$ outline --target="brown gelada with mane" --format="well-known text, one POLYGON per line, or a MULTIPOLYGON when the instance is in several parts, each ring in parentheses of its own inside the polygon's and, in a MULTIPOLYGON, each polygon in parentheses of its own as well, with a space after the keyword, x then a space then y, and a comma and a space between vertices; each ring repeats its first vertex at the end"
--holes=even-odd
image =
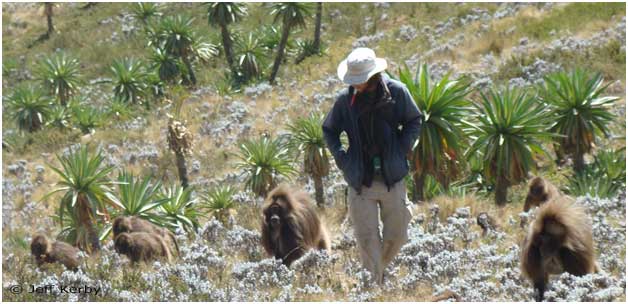
POLYGON ((153 260, 160 259, 170 262, 172 259, 172 255, 169 246, 161 236, 153 233, 139 232, 128 233, 124 232, 121 233, 115 238, 114 243, 115 249, 118 253, 126 255, 133 263, 144 262, 149 262, 153 260))
POLYGON ((31 247, 31 252, 38 266, 40 266, 45 263, 59 263, 65 265, 65 267, 72 270, 76 270, 79 265, 78 249, 65 242, 57 241, 50 242, 43 234, 38 234, 33 237, 30 247, 31 247))
POLYGON ((166 228, 160 227, 145 219, 135 216, 120 216, 114 219, 112 226, 114 240, 121 233, 143 232, 155 234, 161 236, 168 245, 179 253, 179 249, 178 244, 174 235, 171 231, 166 228))
POLYGON ((314 207, 315 206, 308 194, 302 191, 298 191, 283 183, 271 191, 265 201, 262 210, 262 244, 268 254, 273 256, 289 267, 294 261, 298 259, 309 249, 330 250, 330 242, 327 230, 320 219, 314 207))
POLYGON ((563 196, 543 204, 537 211, 536 218, 530 226, 522 247, 521 258, 521 267, 523 275, 531 280, 537 293, 536 300, 542 302, 550 274, 559 274, 566 272, 577 276, 581 276, 598 271, 595 259, 591 223, 583 207, 566 197, 563 196))

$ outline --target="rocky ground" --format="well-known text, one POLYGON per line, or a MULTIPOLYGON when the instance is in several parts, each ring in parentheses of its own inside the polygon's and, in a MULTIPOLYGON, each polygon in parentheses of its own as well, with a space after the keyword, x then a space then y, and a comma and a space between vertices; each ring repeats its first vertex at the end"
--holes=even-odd
MULTIPOLYGON (((416 207, 409 233, 410 239, 387 270, 383 286, 372 286, 368 272, 361 270, 350 226, 334 236, 331 253, 312 251, 288 269, 275 259, 267 259, 261 248, 259 231, 243 228, 235 217, 224 225, 216 220, 208 221, 196 235, 186 235, 181 231, 177 234, 182 254, 171 265, 158 262, 138 268, 130 267, 128 260, 114 252, 110 240, 99 255, 87 258, 87 263, 77 272, 63 271, 59 265, 38 270, 23 252, 6 254, 2 263, 5 270, 11 269, 11 275, 5 275, 4 287, 15 285, 64 285, 101 287, 100 295, 55 293, 45 297, 18 297, 5 292, 5 300, 11 300, 102 301, 280 301, 323 300, 346 301, 397 300, 420 301, 446 290, 454 291, 463 301, 533 301, 533 291, 531 285, 521 277, 519 266, 519 246, 516 240, 522 236, 519 218, 512 216, 504 221, 501 228, 482 238, 469 207, 459 208, 444 221, 440 221, 438 205, 416 207)), ((615 301, 625 298, 626 279, 625 274, 625 198, 623 195, 610 200, 581 197, 576 201, 586 206, 593 220, 593 232, 599 264, 603 272, 580 277, 565 274, 552 278, 546 297, 548 301, 615 301)))
MULTIPOLYGON (((519 243, 524 233, 519 223, 533 214, 520 214, 522 202, 517 201, 502 209, 496 209, 489 198, 478 196, 471 199, 447 198, 447 203, 437 200, 415 206, 409 241, 389 268, 382 287, 368 284, 368 273, 361 271, 350 224, 344 221, 345 211, 342 193, 346 185, 334 165, 331 174, 325 181, 327 208, 322 213, 334 237, 332 253, 312 252, 289 269, 266 257, 259 243, 258 223, 249 219, 258 217, 260 200, 244 190, 237 193, 238 214, 223 223, 210 219, 195 236, 178 231, 181 254, 174 263, 130 267, 127 259, 114 254, 111 239, 99 255, 89 257, 78 272, 64 271, 60 265, 37 269, 27 252, 32 232, 43 231, 52 235, 59 230, 51 217, 57 206, 54 200, 38 201, 58 181, 47 165, 56 164, 55 153, 65 153, 82 141, 101 147, 107 164, 145 174, 151 173, 169 182, 176 182, 176 171, 165 138, 165 121, 171 105, 159 104, 151 115, 137 117, 98 131, 90 138, 77 138, 55 150, 39 146, 20 152, 3 152, 2 207, 3 239, 3 287, 54 284, 87 285, 101 288, 101 294, 56 294, 40 297, 25 294, 15 295, 3 289, 3 300, 96 301, 318 301, 420 301, 446 290, 454 291, 464 301, 532 301, 532 286, 522 278, 518 267, 519 243), (482 238, 474 217, 483 210, 499 218, 501 229, 482 238)), ((471 77, 474 87, 482 89, 494 84, 522 86, 538 83, 546 74, 569 66, 565 59, 574 54, 586 54, 595 60, 599 47, 612 42, 618 42, 625 59, 625 16, 613 18, 591 32, 554 31, 547 40, 522 37, 499 52, 470 52, 488 40, 493 29, 527 14, 543 16, 561 8, 564 4, 541 4, 507 3, 493 10, 477 7, 463 14, 429 22, 422 26, 398 22, 388 3, 362 4, 365 8, 376 7, 378 14, 360 20, 363 32, 368 32, 378 23, 390 25, 343 43, 342 47, 370 46, 383 55, 389 50, 389 70, 394 72, 405 63, 413 70, 423 61, 428 61, 433 77, 437 79, 450 72, 471 77), (387 46, 394 44, 419 44, 419 50, 395 51, 387 46), (511 56, 526 58, 522 65, 512 64, 511 56)), ((214 85, 202 85, 190 93, 186 101, 186 114, 197 143, 188 164, 191 184, 203 189, 227 183, 240 189, 244 178, 233 169, 235 147, 243 138, 254 137, 265 132, 282 135, 289 117, 328 110, 342 85, 335 75, 335 65, 347 52, 332 49, 302 80, 291 76, 302 71, 288 69, 275 87, 265 83, 249 86, 239 94, 224 96, 217 94, 214 85)), ((587 207, 592 220, 598 260, 603 272, 582 277, 565 274, 554 278, 545 298, 554 301, 625 301, 625 277, 626 219, 625 194, 609 200, 581 196, 578 201, 587 207)), ((136 30, 131 16, 124 12, 97 21, 100 26, 113 28, 99 43, 126 43, 136 30)), ((614 127, 617 134, 625 134, 625 84, 622 77, 611 78, 610 92, 623 98, 612 110, 623 120, 614 127)), ((104 75, 89 80, 84 91, 96 105, 104 105, 111 97, 111 90, 103 83, 104 75)), ((3 86, 9 82, 34 79, 25 64, 19 64, 3 77, 3 86)), ((20 138, 12 123, 3 122, 3 138, 20 138)), ((18 33, 25 25, 17 17, 4 29, 18 33)), ((338 9, 324 11, 336 22, 349 18, 338 9)), ((313 194, 313 185, 306 177, 292 181, 313 194)), ((519 33, 523 28, 509 25, 501 31, 507 36, 519 33)), ((19 12, 20 6, 3 4, 5 12, 19 12)), ((520 197, 523 190, 520 186, 513 191, 520 197)))

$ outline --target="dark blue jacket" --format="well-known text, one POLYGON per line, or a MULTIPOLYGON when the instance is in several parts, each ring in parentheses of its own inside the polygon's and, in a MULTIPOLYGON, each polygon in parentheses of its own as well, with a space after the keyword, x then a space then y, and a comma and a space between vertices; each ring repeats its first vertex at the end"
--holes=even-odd
MULTIPOLYGON (((408 174, 409 168, 406 155, 410 152, 420 132, 420 128, 423 120, 423 115, 417 107, 406 86, 402 83, 382 75, 382 78, 390 93, 386 106, 378 108, 378 112, 388 123, 384 125, 385 130, 380 130, 385 134, 386 142, 382 155, 382 173, 387 186, 391 186, 402 179, 408 174)), ((361 140, 358 125, 356 107, 351 105, 351 98, 354 92, 354 88, 350 86, 339 92, 333 107, 327 115, 322 127, 325 141, 333 156, 338 167, 343 173, 346 182, 360 193, 365 170, 362 158, 361 140), (344 130, 349 140, 349 146, 346 152, 340 141, 340 135, 344 130)))

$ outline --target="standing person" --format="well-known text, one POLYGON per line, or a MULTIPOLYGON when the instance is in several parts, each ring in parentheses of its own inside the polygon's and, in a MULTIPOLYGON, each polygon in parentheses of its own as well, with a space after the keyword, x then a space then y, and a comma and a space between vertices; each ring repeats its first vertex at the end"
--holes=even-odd
POLYGON ((380 284, 383 283, 383 271, 397 254, 402 246, 408 239, 407 230, 412 214, 406 203, 406 187, 403 179, 408 174, 409 168, 406 156, 411 150, 419 134, 423 117, 405 85, 380 74, 388 67, 385 59, 376 57, 374 51, 368 48, 356 48, 338 67, 337 72, 340 79, 350 86, 340 91, 332 109, 327 115, 323 124, 324 139, 345 179, 350 186, 348 195, 350 216, 353 223, 361 260, 364 267, 371 272, 374 280, 380 284), (340 135, 343 131, 347 134, 349 145, 346 152, 340 141, 340 135), (383 223, 382 237, 380 239, 379 220, 380 216, 383 223))

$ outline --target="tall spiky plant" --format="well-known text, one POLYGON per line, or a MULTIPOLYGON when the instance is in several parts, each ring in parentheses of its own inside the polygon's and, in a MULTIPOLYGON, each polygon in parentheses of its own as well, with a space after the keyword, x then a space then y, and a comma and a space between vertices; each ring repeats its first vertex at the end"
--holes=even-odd
POLYGON ((324 192, 323 177, 328 175, 330 167, 328 152, 323 138, 322 125, 324 117, 320 114, 312 113, 309 117, 303 118, 299 118, 287 126, 291 133, 290 138, 290 144, 295 147, 299 154, 303 153, 303 166, 305 173, 309 175, 314 182, 315 188, 315 196, 318 207, 323 207, 325 203, 324 198, 324 192))
POLYGON ((297 57, 294 63, 299 64, 308 57, 317 54, 323 53, 323 50, 321 48, 321 36, 322 14, 323 5, 322 2, 317 2, 316 5, 315 23, 314 36, 312 40, 301 40, 297 41, 297 50, 298 48, 297 57))
POLYGON ((182 69, 181 69, 179 60, 174 56, 166 51, 165 49, 157 47, 151 48, 151 54, 149 60, 150 68, 156 72, 160 80, 171 83, 180 75, 182 69))
POLYGON ((282 33, 281 40, 279 44, 275 60, 272 69, 269 81, 272 84, 274 84, 280 65, 283 60, 285 53, 285 48, 291 31, 296 28, 305 28, 306 26, 305 20, 310 17, 311 3, 285 2, 281 2, 272 4, 270 14, 274 16, 274 23, 281 21, 282 29, 282 33))
POLYGON ((240 146, 239 161, 236 166, 237 169, 244 170, 243 174, 246 176, 246 187, 258 196, 265 197, 277 184, 279 178, 292 176, 296 171, 289 156, 288 150, 279 139, 272 140, 266 137, 263 137, 257 140, 246 140, 240 146))
POLYGON ((234 59, 232 43, 233 40, 228 28, 228 25, 239 21, 247 15, 246 3, 230 2, 212 2, 207 4, 207 16, 209 25, 220 27, 223 44, 226 59, 230 68, 235 71, 234 59))
POLYGON ((114 76, 113 81, 114 97, 122 101, 135 103, 139 103, 144 96, 146 95, 148 87, 147 83, 149 75, 141 61, 131 58, 125 58, 120 60, 115 60, 111 66, 111 70, 114 76))
POLYGON ((481 153, 483 160, 484 176, 488 179, 495 182, 495 204, 502 206, 507 202, 507 192, 509 187, 527 179, 528 173, 535 165, 532 155, 534 153, 542 153, 547 155, 541 144, 542 140, 549 139, 554 135, 549 131, 552 126, 552 119, 549 113, 549 109, 532 96, 522 91, 505 89, 500 91, 492 90, 488 96, 481 92, 482 100, 481 105, 475 104, 477 111, 473 116, 478 120, 474 123, 464 121, 468 128, 472 143, 465 153, 467 157, 477 153, 481 153))
POLYGON ((217 54, 217 49, 214 45, 203 40, 194 30, 192 26, 194 18, 178 15, 163 18, 160 23, 155 36, 159 41, 159 47, 163 47, 168 53, 182 60, 186 68, 187 74, 192 85, 196 85, 197 80, 193 68, 193 61, 197 59, 206 60, 217 54))
POLYGON ((198 207, 198 199, 192 196, 193 188, 189 187, 185 188, 178 185, 172 185, 168 187, 163 187, 158 197, 166 201, 158 207, 163 216, 164 223, 174 229, 181 228, 189 233, 198 230, 199 226, 198 218, 202 216, 198 207))
POLYGON ((52 106, 51 100, 47 98, 36 88, 22 85, 17 87, 13 93, 7 97, 7 109, 11 118, 15 121, 20 131, 25 131, 31 133, 42 129, 48 118, 51 112, 52 106))
POLYGON ((92 134, 96 128, 102 125, 104 120, 103 113, 101 110, 95 107, 87 105, 81 106, 76 106, 72 108, 73 117, 73 121, 76 126, 85 134, 92 134))
POLYGON ((185 159, 185 155, 190 154, 192 149, 193 137, 183 122, 170 118, 168 124, 168 141, 169 147, 175 154, 178 171, 181 184, 184 188, 188 186, 187 168, 185 159))
POLYGON ((561 71, 544 77, 545 81, 540 88, 542 101, 546 102, 552 109, 553 119, 556 123, 551 131, 563 136, 559 140, 560 150, 558 154, 562 152, 573 156, 573 166, 575 173, 584 170, 584 154, 590 152, 597 138, 600 134, 608 137, 610 132, 608 127, 614 117, 609 108, 620 98, 612 96, 602 96, 609 84, 603 85, 603 76, 599 73, 593 74, 581 69, 576 69, 568 73, 561 71))
POLYGON ((577 173, 573 176, 569 177, 569 182, 566 189, 569 194, 576 196, 581 196, 590 195, 594 197, 607 198, 614 197, 621 189, 625 189, 626 177, 626 166, 625 147, 618 149, 608 149, 599 151, 593 164, 585 166, 584 170, 577 173))
POLYGON ((49 117, 45 125, 64 131, 70 129, 71 127, 70 123, 71 119, 71 115, 70 111, 66 108, 59 105, 51 106, 53 107, 48 106, 49 110, 49 117))
POLYGON ((235 194, 235 190, 229 186, 219 186, 209 191, 205 197, 204 195, 204 202, 205 207, 213 216, 224 224, 226 224, 228 215, 231 214, 235 207, 235 202, 233 198, 235 194))
POLYGON ((237 37, 235 41, 236 49, 236 57, 237 61, 234 68, 241 76, 245 82, 258 78, 262 75, 264 63, 266 58, 264 49, 259 39, 255 37, 251 32, 248 36, 242 37, 237 37))
POLYGON ((122 208, 116 212, 116 215, 138 216, 155 223, 160 223, 159 215, 155 211, 168 199, 158 196, 161 186, 161 182, 157 181, 153 182, 151 176, 146 176, 143 178, 138 178, 126 170, 122 170, 118 176, 118 182, 119 198, 122 208))
POLYGON ((467 138, 460 122, 471 113, 471 102, 465 98, 471 91, 469 82, 465 79, 449 80, 449 73, 439 81, 431 83, 429 71, 425 63, 417 69, 413 78, 407 66, 399 70, 399 80, 405 84, 418 107, 424 116, 424 120, 419 137, 412 151, 411 161, 415 188, 413 200, 418 201, 424 200, 423 192, 426 176, 431 175, 447 190, 451 180, 455 178, 459 172, 460 157, 463 144, 467 138))
POLYGON ((193 143, 193 138, 192 133, 187 129, 185 121, 181 121, 180 117, 181 115, 182 99, 179 99, 174 106, 174 115, 168 114, 169 120, 168 125, 167 138, 169 147, 175 155, 178 172, 182 187, 187 188, 188 186, 187 168, 186 163, 185 156, 192 153, 193 143))
POLYGON ((161 15, 161 9, 159 3, 145 2, 139 2, 131 4, 131 11, 135 19, 140 20, 143 25, 148 24, 151 18, 157 17, 161 15))
POLYGON ((64 53, 57 53, 42 60, 36 70, 36 75, 38 79, 42 81, 42 86, 45 88, 60 101, 61 105, 65 106, 69 99, 77 93, 81 82, 79 70, 80 64, 77 59, 67 55, 64 53))
POLYGON ((100 247, 100 241, 101 237, 99 228, 110 212, 110 208, 118 209, 123 208, 110 186, 116 184, 107 177, 114 167, 104 165, 104 157, 100 150, 94 154, 89 154, 87 146, 82 146, 77 149, 71 151, 66 155, 61 156, 56 155, 62 167, 49 166, 60 177, 60 181, 57 183, 58 187, 50 192, 41 199, 43 200, 58 192, 64 193, 57 212, 60 223, 65 223, 64 219, 66 216, 75 217, 75 230, 81 232, 76 237, 74 245, 88 252, 98 251, 100 247))

